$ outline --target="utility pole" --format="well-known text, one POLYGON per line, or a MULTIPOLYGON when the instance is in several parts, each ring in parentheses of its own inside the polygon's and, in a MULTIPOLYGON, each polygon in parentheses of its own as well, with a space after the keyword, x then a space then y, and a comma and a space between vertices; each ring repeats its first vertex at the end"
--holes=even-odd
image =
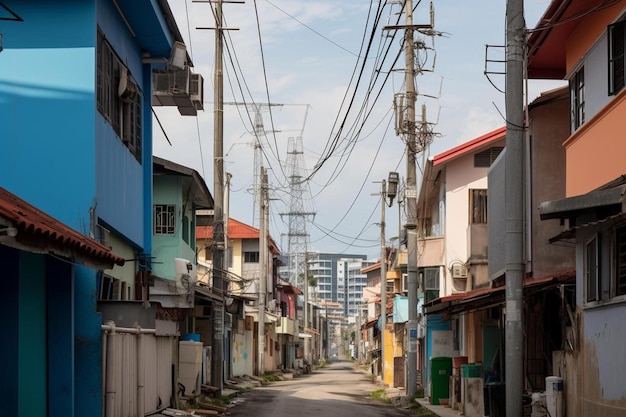
MULTIPOLYGON (((303 286, 303 298, 304 296, 303 305, 304 332, 306 335, 309 325, 309 294, 308 287, 309 289, 308 274, 308 252, 305 250, 303 264, 304 269, 303 286)), ((306 361, 309 356, 310 344, 308 337, 305 337, 304 342, 304 358, 306 361)))
POLYGON ((224 263, 225 241, 226 237, 224 233, 224 174, 223 151, 223 32, 227 28, 223 28, 222 3, 243 3, 243 1, 233 0, 194 0, 194 2, 205 3, 214 3, 215 28, 197 27, 198 30, 210 29, 215 30, 215 58, 214 81, 214 147, 213 151, 214 165, 213 177, 214 175, 214 213, 212 259, 213 289, 221 298, 221 302, 215 302, 213 310, 213 331, 211 373, 212 385, 216 386, 221 392, 223 388, 224 371, 224 314, 225 298, 228 288, 227 281, 224 277, 224 263))
POLYGON ((387 264, 386 229, 385 207, 387 204, 387 197, 390 200, 389 207, 393 205, 393 200, 396 196, 399 179, 399 174, 396 172, 390 172, 388 176, 388 181, 382 180, 381 185, 381 216, 380 225, 381 231, 380 242, 381 250, 380 259, 381 257, 380 279, 381 291, 380 289, 381 305, 382 329, 380 338, 381 344, 381 373, 384 385, 385 355, 385 337, 387 318, 387 290, 386 286, 387 282, 386 278, 387 272, 387 264), (389 188, 386 187, 388 183, 389 188))
POLYGON ((523 184, 524 180, 523 169, 523 146, 524 128, 523 105, 523 86, 524 58, 526 46, 526 35, 524 17, 524 0, 507 0, 506 15, 506 92, 505 96, 506 110, 505 197, 506 229, 505 279, 506 291, 505 336, 505 349, 506 367, 505 371, 506 417, 521 417, 523 410, 522 394, 523 388, 523 337, 522 330, 524 258, 523 249, 523 225, 524 203, 523 184))
POLYGON ((385 338, 387 318, 387 308, 386 279, 387 269, 386 256, 385 217, 386 195, 386 181, 382 179, 381 190, 381 215, 380 226, 381 234, 380 238, 381 252, 380 282, 381 288, 380 292, 381 296, 381 308, 382 326, 380 339, 381 341, 381 373, 383 385, 384 387, 385 379, 385 338))
POLYGON ((265 314, 267 290, 268 255, 266 222, 267 214, 267 176, 266 169, 261 166, 260 180, 261 180, 259 196, 260 222, 259 245, 260 269, 259 279, 258 314, 258 374, 259 376, 265 373, 265 314))
POLYGON ((417 251, 417 238, 416 234, 417 218, 416 149, 415 120, 415 107, 416 97, 414 79, 414 33, 412 8, 413 10, 412 0, 406 0, 405 6, 406 18, 405 41, 405 60, 406 64, 405 75, 407 103, 407 120, 410 125, 408 129, 406 142, 407 182, 405 194, 407 207, 407 222, 405 226, 407 230, 407 263, 408 285, 408 307, 409 311, 408 330, 409 341, 407 354, 408 380, 406 394, 410 397, 415 394, 417 386, 417 304, 418 290, 417 251))
MULTIPOLYGON (((417 328, 418 324, 417 315, 418 284, 417 249, 417 190, 416 167, 416 154, 424 150, 423 139, 418 146, 416 139, 415 104, 416 100, 415 75, 415 47, 423 47, 415 44, 414 35, 415 31, 431 36, 437 34, 434 30, 434 13, 431 2, 430 24, 413 24, 413 0, 406 0, 404 4, 406 19, 405 25, 394 25, 386 26, 385 30, 397 30, 404 29, 405 33, 404 47, 405 51, 405 79, 406 91, 404 95, 397 95, 394 101, 397 110, 396 119, 396 133, 405 139, 407 168, 405 195, 405 205, 407 213, 407 221, 404 226, 407 232, 407 263, 409 319, 407 325, 408 332, 407 367, 407 396, 413 396, 417 391, 417 328)), ((422 67, 418 71, 422 73, 422 67)))
POLYGON ((221 304, 216 303, 213 312, 213 340, 212 353, 213 357, 211 369, 213 385, 222 390, 224 377, 223 371, 224 329, 224 318, 225 298, 227 287, 223 274, 225 241, 223 209, 224 201, 223 130, 223 57, 222 47, 223 43, 222 20, 222 0, 217 0, 215 7, 215 60, 214 83, 214 205, 213 246, 212 268, 213 272, 213 284, 222 298, 221 304))

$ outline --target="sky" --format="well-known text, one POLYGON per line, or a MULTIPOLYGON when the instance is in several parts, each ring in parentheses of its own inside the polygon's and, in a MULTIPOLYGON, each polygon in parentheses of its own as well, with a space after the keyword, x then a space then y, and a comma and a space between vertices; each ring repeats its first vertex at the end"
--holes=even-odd
MULTIPOLYGON (((248 0, 244 3, 224 3, 224 72, 223 141, 224 170, 232 175, 228 209, 229 217, 259 228, 259 205, 254 190, 261 164, 268 170, 270 205, 270 234, 285 255, 289 249, 290 213, 306 213, 302 227, 308 236, 307 250, 379 257, 381 244, 381 182, 394 170, 404 182, 407 172, 403 139, 395 134, 394 95, 405 92, 405 56, 402 47, 403 32, 388 27, 406 22, 399 3, 358 0, 248 0), (294 195, 289 178, 305 178, 294 195), (254 120, 263 120, 255 135, 254 120)), ((416 112, 435 132, 432 144, 417 155, 418 191, 421 170, 426 159, 503 126, 505 78, 502 74, 505 38, 505 0, 435 0, 433 35, 419 34, 415 38, 423 46, 415 56, 421 70, 415 77, 417 95, 416 112)), ((204 109, 195 116, 181 116, 174 107, 155 107, 154 155, 198 170, 214 195, 213 179, 215 31, 197 28, 215 27, 211 4, 184 0, 169 1, 193 62, 193 71, 204 77, 204 109)), ((395 199, 391 207, 385 207, 385 241, 392 245, 407 217, 395 199)), ((526 26, 533 29, 548 5, 550 0, 526 0, 524 5, 526 26)), ((413 24, 431 24, 430 3, 414 0, 413 24)), ((528 101, 562 83, 534 81, 529 84, 528 101)))

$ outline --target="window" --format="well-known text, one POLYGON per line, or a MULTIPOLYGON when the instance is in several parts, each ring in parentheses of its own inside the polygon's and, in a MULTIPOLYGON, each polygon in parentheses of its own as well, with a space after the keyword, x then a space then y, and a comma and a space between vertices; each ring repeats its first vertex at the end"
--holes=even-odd
POLYGON ((474 167, 487 168, 491 166, 495 160, 500 154, 505 147, 493 147, 484 151, 474 154, 474 167))
POLYGON ((570 91, 571 129, 572 133, 581 126, 585 122, 584 103, 585 105, 584 88, 585 83, 584 80, 584 67, 581 67, 573 76, 570 80, 569 85, 570 91))
POLYGON ((616 228, 615 239, 615 288, 614 292, 615 296, 626 295, 626 225, 616 228))
POLYGON ((189 237, 190 231, 190 221, 188 217, 187 216, 183 216, 183 220, 182 224, 183 228, 182 236, 183 240, 184 241, 188 244, 190 244, 190 235, 189 237))
POLYGON ((97 109, 111 125, 116 134, 128 148, 138 161, 141 162, 142 142, 142 116, 141 95, 137 86, 134 82, 128 69, 115 53, 112 47, 106 40, 102 32, 98 29, 97 38, 97 109), (126 82, 125 94, 118 94, 121 80, 126 82))
POLYGON ((625 85, 624 72, 624 58, 625 49, 624 45, 625 35, 625 21, 621 21, 608 26, 608 72, 609 70, 608 79, 609 84, 608 87, 608 95, 616 95, 625 85))
POLYGON ((259 263, 259 252, 243 252, 244 258, 244 263, 259 263))
POLYGON ((154 234, 166 234, 170 235, 175 233, 175 205, 154 205, 154 234))
POLYGON ((601 292, 600 285, 601 280, 599 272, 598 253, 599 248, 598 241, 598 237, 595 237, 586 243, 585 248, 585 257, 584 259, 585 263, 584 267, 585 283, 586 291, 585 298, 586 302, 599 301, 601 292))
POLYGON ((469 224, 487 224, 487 189, 470 189, 469 192, 469 211, 470 209, 469 218, 469 224))
POLYGON ((98 278, 100 279, 98 289, 99 294, 98 299, 101 300, 126 300, 130 299, 130 287, 124 282, 122 282, 118 279, 100 273, 98 278))

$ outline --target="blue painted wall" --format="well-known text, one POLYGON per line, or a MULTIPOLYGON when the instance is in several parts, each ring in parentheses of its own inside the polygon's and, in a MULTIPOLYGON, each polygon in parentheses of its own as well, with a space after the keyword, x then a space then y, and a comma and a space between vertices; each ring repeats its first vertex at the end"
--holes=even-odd
POLYGON ((2 29, 4 50, 0 55, 0 125, 2 130, 4 163, 0 165, 0 185, 65 223, 82 231, 89 225, 89 207, 95 194, 94 143, 95 58, 95 11, 93 3, 76 0, 67 0, 61 8, 58 2, 40 1, 5 1, 6 5, 23 18, 23 22, 4 21, 2 29))
POLYGON ((48 257, 46 267, 47 293, 48 347, 48 392, 49 416, 72 416, 74 408, 75 381, 74 370, 74 340, 73 269, 71 265, 64 261, 56 258, 48 257))
POLYGON ((0 263, 3 267, 3 277, 6 281, 3 287, 4 300, 0 305, 0 323, 8 336, 0 346, 0 352, 4 360, 3 371, 0 375, 0 388, 3 400, 0 404, 0 415, 31 416, 39 415, 60 416, 72 416, 74 407, 73 396, 73 357, 72 291, 71 264, 54 258, 20 251, 0 245, 0 263))
POLYGON ((46 293, 45 258, 46 257, 28 252, 21 252, 19 258, 19 276, 18 343, 19 347, 18 362, 18 372, 19 378, 17 382, 19 392, 18 397, 20 416, 45 416, 47 412, 47 340, 46 293))
MULTIPOLYGON (((19 15, 24 21, 2 21, 3 50, 0 54, 0 124, 4 161, 0 166, 0 185, 65 224, 88 236, 94 220, 90 216, 90 209, 109 227, 120 234, 139 251, 150 255, 152 199, 152 115, 150 106, 151 68, 141 62, 142 50, 167 56, 173 41, 157 1, 117 0, 137 26, 133 36, 110 0, 7 0, 2 3, 19 15), (99 26, 144 94, 142 156, 138 162, 99 113, 96 104, 96 43, 99 26)), ((96 308, 96 270, 60 263, 49 257, 12 250, 0 245, 0 258, 9 293, 1 308, 3 328, 15 337, 0 346, 7 361, 0 378, 3 400, 0 404, 0 415, 27 415, 76 416, 100 415, 102 411, 101 354, 101 317, 96 308)))
MULTIPOLYGON (((24 22, 4 22, 2 30, 4 51, 0 55, 0 118, 6 161, 0 167, 0 185, 82 233, 88 234, 90 222, 89 209, 94 206, 99 217, 137 246, 142 247, 144 242, 144 217, 145 199, 151 197, 143 178, 146 170, 131 154, 96 108, 96 33, 99 25, 122 61, 128 66, 133 77, 144 91, 150 92, 151 78, 144 79, 144 70, 141 60, 141 48, 123 23, 110 1, 88 2, 77 0, 58 2, 40 0, 25 2, 5 2, 8 6, 23 18, 24 22)), ((150 128, 144 133, 144 156, 151 174, 151 145, 145 135, 152 133, 150 128)), ((151 112, 143 110, 145 126, 152 125, 151 112)), ((143 106, 149 110, 150 94, 143 106)))
MULTIPOLYGON (((152 124, 151 112, 145 112, 146 108, 150 109, 151 76, 144 77, 143 66, 141 62, 142 49, 120 17, 112 2, 108 1, 97 1, 97 24, 121 60, 128 68, 131 76, 145 94, 143 101, 143 154, 141 162, 137 161, 124 144, 116 135, 111 126, 99 113, 95 105, 95 95, 92 109, 95 115, 95 133, 96 143, 95 164, 97 199, 97 214, 107 225, 123 235, 137 246, 142 249, 146 242, 144 232, 144 220, 145 198, 151 199, 151 184, 146 190, 144 181, 145 165, 151 171, 152 160, 151 131, 145 129, 152 124), (146 158, 146 152, 151 153, 146 158)), ((94 24, 93 31, 96 36, 96 28, 94 24)))

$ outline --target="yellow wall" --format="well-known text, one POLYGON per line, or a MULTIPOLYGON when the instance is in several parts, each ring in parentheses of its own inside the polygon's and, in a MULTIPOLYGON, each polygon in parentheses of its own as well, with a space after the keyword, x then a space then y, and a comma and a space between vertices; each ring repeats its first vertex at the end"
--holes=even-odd
POLYGON ((394 356, 397 356, 394 350, 394 346, 397 344, 395 338, 395 333, 393 333, 388 329, 391 329, 393 325, 387 325, 387 329, 385 329, 384 341, 385 347, 384 351, 385 355, 384 360, 384 369, 383 382, 385 386, 392 386, 394 379, 394 356))
POLYGON ((242 243, 241 239, 233 239, 229 240, 229 244, 232 249, 233 257, 233 267, 228 270, 238 276, 242 276, 242 243))

